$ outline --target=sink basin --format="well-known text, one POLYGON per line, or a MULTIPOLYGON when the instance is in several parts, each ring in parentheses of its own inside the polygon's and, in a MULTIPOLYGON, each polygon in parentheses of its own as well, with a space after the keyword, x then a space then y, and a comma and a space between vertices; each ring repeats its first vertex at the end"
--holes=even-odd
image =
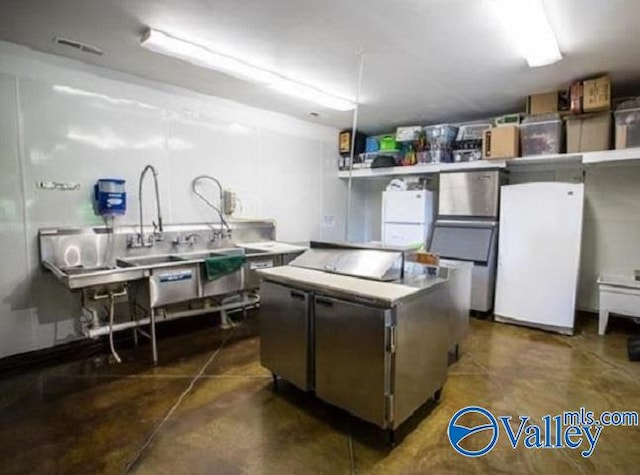
POLYGON ((133 281, 145 277, 145 269, 141 268, 137 268, 132 264, 126 264, 122 262, 118 262, 118 267, 104 266, 83 266, 59 267, 45 260, 43 263, 44 267, 51 271, 55 277, 69 289, 81 289, 81 288, 119 284, 124 282, 133 281))
POLYGON ((264 254, 269 252, 267 251, 256 249, 248 248, 244 248, 246 256, 247 255, 260 254, 264 254))
POLYGON ((188 260, 198 260, 205 259, 210 257, 214 257, 236 255, 244 255, 243 249, 239 248, 221 248, 219 249, 214 249, 199 251, 191 252, 180 254, 180 258, 188 260))
POLYGON ((146 266, 170 263, 175 262, 182 262, 188 260, 184 257, 173 255, 164 255, 162 256, 146 256, 142 257, 130 258, 119 259, 117 262, 119 266, 125 267, 146 266))
POLYGON ((71 267, 61 268, 61 271, 70 276, 87 274, 96 272, 113 270, 117 267, 105 266, 89 267, 79 266, 71 267))

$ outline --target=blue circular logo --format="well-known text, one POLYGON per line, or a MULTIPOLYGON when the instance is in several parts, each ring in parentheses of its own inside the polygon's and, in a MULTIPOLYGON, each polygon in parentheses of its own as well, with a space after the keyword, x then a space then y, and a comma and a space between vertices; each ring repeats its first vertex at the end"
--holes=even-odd
POLYGON ((453 448, 459 453, 468 457, 477 457, 485 454, 491 450, 497 443, 499 434, 497 419, 487 410, 481 407, 475 406, 468 406, 456 412, 451 419, 449 423, 447 432, 449 440, 453 448), (490 442, 483 448, 476 450, 467 450, 460 446, 460 443, 470 435, 485 431, 492 431, 492 436, 490 442), (459 419, 467 414, 476 414, 487 420, 487 423, 483 423, 474 427, 468 427, 457 423, 459 419))

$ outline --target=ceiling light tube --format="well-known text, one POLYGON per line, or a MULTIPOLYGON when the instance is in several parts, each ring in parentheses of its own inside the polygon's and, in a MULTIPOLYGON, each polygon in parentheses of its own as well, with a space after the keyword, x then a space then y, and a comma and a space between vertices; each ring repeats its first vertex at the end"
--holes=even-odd
POLYGON ((183 60, 198 66, 222 72, 241 79, 265 85, 276 91, 303 99, 325 107, 341 111, 347 111, 355 108, 354 102, 323 91, 312 86, 296 81, 291 80, 271 71, 250 64, 240 59, 211 50, 204 46, 189 41, 183 40, 157 30, 149 29, 142 38, 141 45, 151 51, 183 60))
POLYGON ((347 111, 355 108, 355 103, 349 100, 338 97, 320 90, 314 87, 284 78, 279 81, 270 85, 270 88, 284 94, 303 99, 325 107, 341 111, 347 111))
POLYGON ((241 60, 211 50, 203 46, 185 40, 179 39, 157 30, 149 29, 142 39, 141 45, 152 51, 177 58, 205 68, 221 71, 233 76, 260 83, 272 83, 280 79, 278 75, 263 69, 251 65, 241 60))
POLYGON ((541 0, 495 0, 496 13, 499 17, 506 31, 531 68, 553 64, 561 60, 562 56, 553 30, 548 20, 541 0))

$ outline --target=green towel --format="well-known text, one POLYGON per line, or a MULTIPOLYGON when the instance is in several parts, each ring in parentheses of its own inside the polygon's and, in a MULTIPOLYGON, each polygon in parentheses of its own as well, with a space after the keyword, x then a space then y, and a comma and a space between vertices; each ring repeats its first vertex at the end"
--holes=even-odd
POLYGON ((246 257, 243 255, 233 255, 231 256, 219 256, 206 258, 204 261, 205 273, 206 277, 210 282, 237 271, 243 266, 246 261, 246 257))

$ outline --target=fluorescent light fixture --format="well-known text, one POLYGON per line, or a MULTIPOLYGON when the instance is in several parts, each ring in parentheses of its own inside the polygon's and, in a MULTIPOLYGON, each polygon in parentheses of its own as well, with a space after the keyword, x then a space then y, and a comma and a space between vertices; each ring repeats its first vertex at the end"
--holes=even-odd
POLYGON ((355 105, 353 102, 324 92, 314 87, 284 78, 268 87, 284 94, 307 100, 326 107, 340 111, 346 111, 354 109, 355 105))
POLYGON ((562 56, 555 36, 547 17, 541 0, 495 0, 496 13, 500 18, 511 39, 525 58, 530 68, 553 64, 561 60, 562 56))
POLYGON ((269 86, 271 89, 309 101, 328 108, 344 111, 355 108, 355 103, 346 99, 338 97, 306 84, 286 78, 279 74, 250 64, 238 58, 214 51, 204 46, 178 38, 157 30, 149 29, 142 38, 141 45, 151 51, 183 60, 198 66, 222 72, 241 79, 269 86))
POLYGON ((261 83, 271 83, 279 79, 277 75, 265 70, 251 65, 243 61, 211 50, 203 46, 191 42, 176 38, 160 31, 149 29, 141 41, 142 46, 152 51, 181 59, 199 66, 224 72, 233 76, 261 83))

